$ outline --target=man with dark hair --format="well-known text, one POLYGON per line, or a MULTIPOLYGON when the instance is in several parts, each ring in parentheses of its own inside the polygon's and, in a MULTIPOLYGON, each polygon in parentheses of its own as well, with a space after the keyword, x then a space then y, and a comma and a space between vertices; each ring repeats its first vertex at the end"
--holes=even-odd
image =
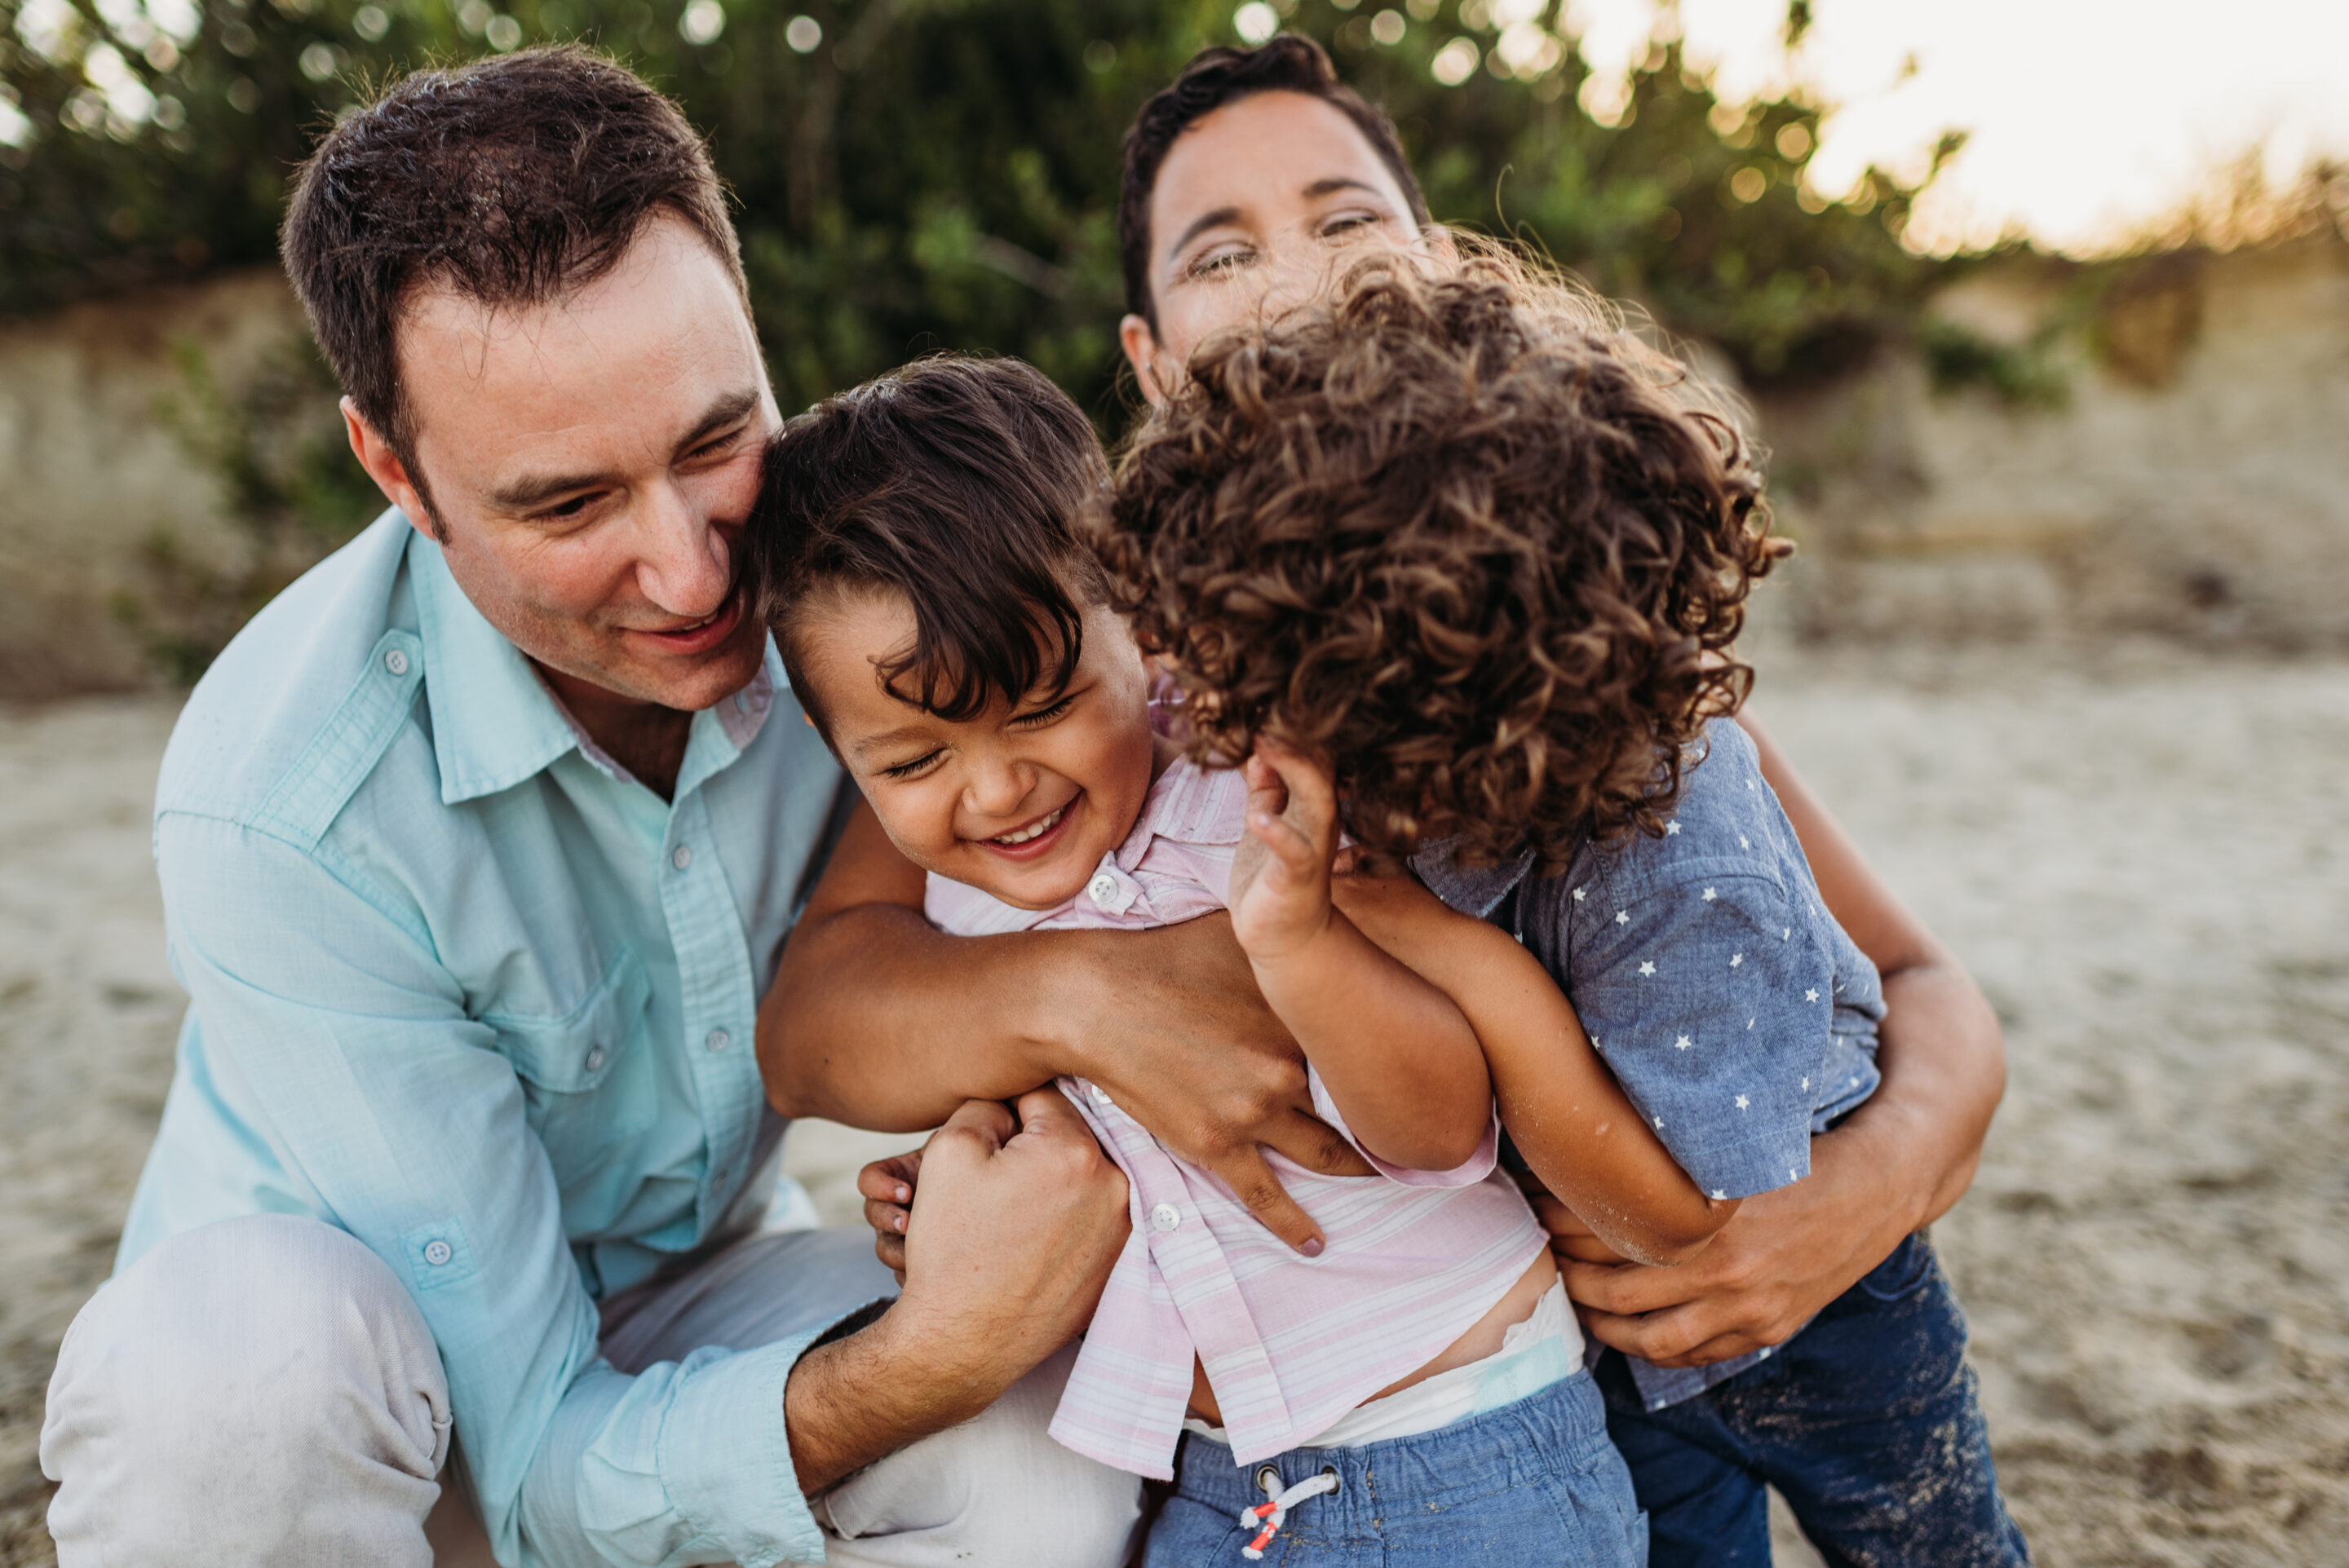
POLYGON ((736 550, 776 418, 722 194, 702 145, 672 105, 624 69, 579 49, 545 49, 410 77, 330 131, 303 170, 283 236, 288 269, 338 375, 352 448, 397 507, 263 612, 212 666, 179 721, 160 783, 154 838, 174 968, 192 995, 173 1085, 109 1282, 76 1319, 51 1385, 41 1452, 62 1564, 422 1564, 493 1551, 507 1564, 1037 1562, 1108 1568, 1132 1532, 1134 1481, 1045 1440, 1067 1357, 1127 1232, 1123 1182, 1057 1092, 959 1108, 936 1140, 901 1296, 862 1231, 778 1230, 773 1159, 781 1132, 751 1057, 756 1009, 832 821, 837 778, 746 602, 736 550))

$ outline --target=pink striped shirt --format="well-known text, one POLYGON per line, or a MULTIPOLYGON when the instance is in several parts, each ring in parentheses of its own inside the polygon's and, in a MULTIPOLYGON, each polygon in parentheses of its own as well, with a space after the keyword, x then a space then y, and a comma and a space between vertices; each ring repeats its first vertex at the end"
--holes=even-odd
MULTIPOLYGON (((1134 1473, 1169 1479, 1197 1360, 1206 1367, 1237 1464, 1249 1464, 1308 1442, 1377 1391, 1431 1361, 1492 1308, 1545 1247, 1546 1239, 1515 1186, 1495 1168, 1497 1119, 1469 1162, 1445 1172, 1392 1167, 1364 1151, 1379 1176, 1326 1178, 1268 1152, 1275 1173, 1324 1231, 1325 1253, 1306 1260, 1265 1229, 1216 1177, 1170 1152, 1091 1082, 1063 1078, 1060 1084, 1129 1180, 1133 1232, 1112 1274, 1050 1429, 1053 1438, 1078 1452, 1134 1473)), ((1233 856, 1244 832, 1246 789, 1237 771, 1208 771, 1177 759, 1154 786, 1135 827, 1071 902, 1049 912, 1020 911, 969 886, 930 876, 926 908, 940 929, 966 935, 1047 927, 1150 929, 1226 908, 1233 856)), ((1317 1112, 1354 1142, 1318 1074, 1308 1070, 1317 1112)))

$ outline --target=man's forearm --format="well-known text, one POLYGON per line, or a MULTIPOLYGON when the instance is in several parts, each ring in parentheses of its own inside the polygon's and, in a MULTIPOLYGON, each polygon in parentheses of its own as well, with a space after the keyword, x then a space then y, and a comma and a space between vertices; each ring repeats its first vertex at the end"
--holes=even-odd
POLYGON ((795 1365, 784 1392, 786 1429, 797 1481, 802 1495, 812 1498, 858 1470, 926 1437, 976 1416, 999 1397, 1009 1383, 975 1364, 965 1368, 936 1363, 929 1347, 909 1344, 886 1315, 860 1332, 810 1351, 795 1365))
POLYGON ((1082 1067, 1073 1048, 1048 1031, 1050 1004, 1081 987, 1081 949, 1092 933, 1016 933, 983 937, 954 937, 939 933, 908 907, 877 903, 849 907, 811 921, 794 934, 760 1015, 758 1045, 770 1099, 786 1116, 818 1116, 876 1130, 912 1131, 936 1126, 966 1099, 1006 1099, 1082 1067))

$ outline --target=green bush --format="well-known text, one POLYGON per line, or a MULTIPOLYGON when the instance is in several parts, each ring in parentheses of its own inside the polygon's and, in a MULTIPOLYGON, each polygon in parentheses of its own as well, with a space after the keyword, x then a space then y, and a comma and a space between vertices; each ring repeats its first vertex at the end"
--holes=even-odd
MULTIPOLYGON (((682 101, 733 189, 757 316, 780 397, 792 409, 933 347, 980 348, 1023 356, 1060 381, 1112 434, 1125 422, 1114 329, 1123 306, 1113 232, 1120 137, 1133 110, 1198 48, 1269 21, 1265 6, 1203 0, 0 0, 0 315, 271 260, 288 175, 321 129, 387 75, 539 40, 580 37, 625 59, 682 101)), ((1713 342, 1756 385, 1832 373, 1914 328, 1924 293, 1947 267, 1904 250, 1898 235, 1914 189, 1876 173, 1851 201, 1829 205, 1802 188, 1822 108, 1796 98, 1730 110, 1668 41, 1656 44, 1621 93, 1602 91, 1559 32, 1561 5, 1519 0, 1279 0, 1280 24, 1323 41, 1347 77, 1393 112, 1439 218, 1511 235, 1648 309, 1666 329, 1713 342)), ((268 496, 249 495, 254 466, 235 455, 274 414, 257 406, 222 416, 220 390, 191 379, 191 449, 217 469, 264 565, 250 582, 184 588, 182 613, 146 614, 158 648, 175 669, 195 668, 285 568, 360 522, 372 506, 348 459, 307 447, 268 496)))
MULTIPOLYGON (((1031 358, 1110 421, 1119 295, 1112 222, 1119 135, 1134 108, 1200 46, 1234 37, 1234 6, 1191 0, 0 0, 0 313, 36 311, 68 298, 270 259, 287 174, 321 127, 387 73, 545 38, 580 36, 614 52, 677 95, 704 129, 736 193, 761 328, 786 404, 802 404, 933 346, 987 347, 1031 358)), ((1670 44, 1654 47, 1611 127, 1578 107, 1585 69, 1569 46, 1507 0, 1412 0, 1405 7, 1290 0, 1284 23, 1328 43, 1346 75, 1395 113, 1440 217, 1516 233, 1612 293, 1638 297, 1670 328, 1712 340, 1762 382, 1831 369, 1908 321, 1936 265, 1902 250, 1896 234, 1912 191, 1878 175, 1855 204, 1805 206, 1798 185, 1817 134, 1818 107, 1797 99, 1728 112, 1670 44), (1456 86, 1436 79, 1444 49, 1478 62, 1456 86)))

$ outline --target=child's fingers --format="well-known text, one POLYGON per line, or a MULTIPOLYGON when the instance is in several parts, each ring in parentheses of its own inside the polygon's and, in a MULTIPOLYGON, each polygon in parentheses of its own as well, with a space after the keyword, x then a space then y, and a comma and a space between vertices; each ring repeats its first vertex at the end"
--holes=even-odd
POLYGON ((867 1163, 859 1171, 855 1184, 860 1195, 869 1200, 902 1204, 910 1203, 920 1161, 920 1152, 916 1151, 867 1163))
POLYGON ((1315 844, 1298 827, 1284 817, 1251 810, 1247 819, 1248 832, 1268 848, 1278 866, 1293 880, 1309 882, 1314 876, 1322 859, 1315 844))
POLYGON ((862 1206, 866 1223, 878 1233, 901 1235, 905 1232, 910 1212, 906 1207, 868 1198, 862 1206))
POLYGON ((1274 737, 1259 734, 1251 763, 1261 760, 1278 777, 1288 796, 1288 814, 1299 820, 1315 836, 1323 836, 1336 819, 1337 810, 1334 783, 1329 772, 1300 752, 1274 737))

